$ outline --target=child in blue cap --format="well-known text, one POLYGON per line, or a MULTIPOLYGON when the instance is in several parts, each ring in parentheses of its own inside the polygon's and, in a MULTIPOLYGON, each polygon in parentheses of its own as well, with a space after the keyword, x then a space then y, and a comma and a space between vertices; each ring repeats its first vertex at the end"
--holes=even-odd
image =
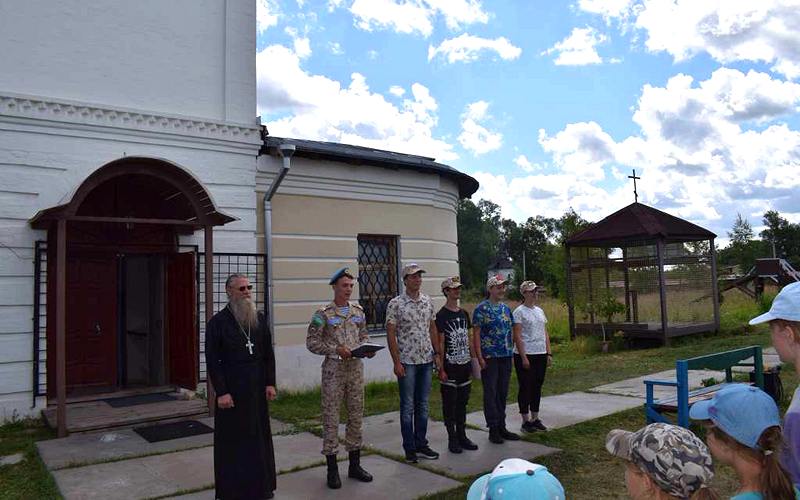
POLYGON ((783 440, 778 409, 773 399, 759 388, 745 384, 732 384, 715 393, 712 399, 695 403, 690 409, 690 418, 705 421, 708 428, 706 441, 714 459, 731 466, 736 473, 740 484, 739 490, 731 499, 740 500, 783 500, 800 499, 800 493, 795 488, 787 471, 780 463, 779 456, 783 440))
MULTIPOLYGON (((793 283, 783 288, 775 298, 769 311, 753 319, 748 323, 752 325, 769 322, 772 342, 782 362, 793 364, 796 371, 800 374, 800 283, 793 283)), ((781 462, 788 471, 795 486, 800 485, 800 386, 794 394, 789 408, 784 416, 783 425, 783 431, 785 446, 781 456, 781 462)))
POLYGON ((492 472, 478 478, 471 486, 467 495, 467 500, 565 500, 565 495, 563 487, 556 477, 549 472, 546 467, 518 458, 504 459, 492 472))

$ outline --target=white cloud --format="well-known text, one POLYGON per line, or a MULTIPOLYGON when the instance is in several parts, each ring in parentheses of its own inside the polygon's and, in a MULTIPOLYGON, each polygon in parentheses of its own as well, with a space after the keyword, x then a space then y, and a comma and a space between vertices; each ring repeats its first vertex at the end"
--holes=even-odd
POLYGON ((770 0, 748 1, 714 0, 651 0, 644 2, 634 24, 648 34, 645 43, 648 50, 655 52, 666 51, 677 61, 682 61, 704 51, 723 64, 739 61, 762 62, 773 65, 773 70, 791 78, 800 76, 800 5, 797 0, 770 0))
POLYGON ((477 60, 482 53, 492 52, 504 60, 513 60, 518 58, 522 51, 519 47, 514 46, 509 40, 504 37, 499 37, 493 40, 475 36, 464 33, 457 37, 445 40, 438 46, 429 45, 428 56, 429 62, 440 54, 448 63, 463 62, 471 62, 477 60))
POLYGON ((262 34, 271 27, 276 26, 278 22, 279 10, 277 3, 273 0, 257 0, 256 7, 256 24, 258 33, 262 34))
POLYGON ((328 0, 327 6, 328 12, 332 12, 337 9, 341 7, 344 1, 345 0, 328 0))
POLYGON ((603 61, 596 49, 597 45, 605 42, 608 38, 603 34, 598 32, 593 28, 588 27, 584 28, 573 28, 572 32, 563 40, 557 43, 552 47, 542 53, 542 55, 557 54, 555 61, 555 65, 562 65, 577 66, 602 63, 603 61))
POLYGON ((601 15, 607 22, 616 18, 623 18, 628 16, 633 6, 634 0, 579 0, 578 4, 578 8, 584 12, 601 15))
POLYGON ((406 92, 404 88, 400 86, 395 85, 390 87, 389 92, 393 95, 397 97, 402 97, 405 93, 406 92))
POLYGON ((291 49, 280 45, 271 45, 257 54, 258 94, 259 113, 266 118, 268 129, 272 135, 338 142, 429 156, 445 161, 458 159, 452 144, 434 135, 438 120, 438 104, 425 86, 415 82, 411 87, 411 95, 396 106, 382 95, 371 91, 364 76, 358 73, 352 73, 349 83, 342 83, 322 75, 311 74, 301 67, 301 57, 291 49), (280 73, 272 71, 276 67, 281 67, 280 73))
POLYGON ((502 145, 502 134, 498 132, 493 132, 484 127, 480 122, 491 118, 488 114, 489 103, 485 101, 478 101, 468 105, 462 116, 462 131, 458 138, 459 142, 463 148, 473 153, 473 155, 478 156, 499 149, 502 145))
POLYGON ((343 55, 344 51, 339 42, 328 42, 328 47, 330 52, 334 55, 343 55))
POLYGON ((538 171, 542 171, 546 168, 545 164, 531 162, 526 155, 520 154, 514 158, 513 162, 522 170, 527 173, 532 173, 538 171))
POLYGON ((369 31, 376 29, 390 29, 399 33, 412 34, 419 34, 425 37, 429 37, 433 30, 433 24, 438 15, 443 17, 448 28, 454 30, 476 23, 488 23, 489 16, 484 10, 479 0, 355 0, 350 7, 350 11, 355 18, 356 27, 369 31))
POLYGON ((297 29, 292 27, 286 27, 285 32, 292 38, 294 51, 302 60, 310 56, 312 52, 309 39, 305 36, 300 36, 297 29))
MULTIPOLYGON (((677 75, 669 79, 664 87, 645 85, 632 118, 640 132, 616 142, 595 122, 572 123, 552 136, 540 130, 539 141, 545 152, 550 153, 559 172, 598 186, 607 179, 605 172, 610 169, 619 184, 619 175, 633 167, 642 178, 638 185, 641 200, 702 224, 711 224, 720 235, 729 228, 731 216, 745 206, 755 213, 773 207, 792 213, 800 210, 795 194, 800 184, 800 132, 776 120, 784 116, 796 114, 800 100, 800 85, 772 78, 764 73, 720 68, 706 80, 698 82, 686 75, 677 75), (759 124, 756 129, 747 124, 759 124)), ((631 188, 624 182, 617 195, 605 194, 605 199, 616 204, 618 195, 625 201, 632 201, 631 188)), ((596 210, 590 199, 572 203, 579 212, 596 210)))
POLYGON ((367 57, 371 60, 376 60, 379 56, 379 52, 376 50, 372 49, 367 51, 367 57))

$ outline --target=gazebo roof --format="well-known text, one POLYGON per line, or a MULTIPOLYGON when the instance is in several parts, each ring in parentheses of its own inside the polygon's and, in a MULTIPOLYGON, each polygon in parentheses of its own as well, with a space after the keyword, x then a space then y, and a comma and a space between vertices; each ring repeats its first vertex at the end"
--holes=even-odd
POLYGON ((646 205, 638 203, 634 203, 621 209, 573 236, 566 241, 566 246, 577 246, 584 247, 595 246, 606 247, 627 246, 635 242, 653 242, 659 240, 674 242, 707 240, 715 238, 716 234, 697 225, 646 205))

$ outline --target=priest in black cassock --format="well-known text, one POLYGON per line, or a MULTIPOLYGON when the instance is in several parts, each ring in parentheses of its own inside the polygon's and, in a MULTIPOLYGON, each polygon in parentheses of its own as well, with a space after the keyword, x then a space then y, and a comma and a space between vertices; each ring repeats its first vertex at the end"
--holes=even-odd
POLYGON ((268 402, 276 397, 275 364, 271 335, 265 316, 257 311, 251 296, 252 287, 245 276, 234 274, 226 280, 226 290, 229 300, 228 306, 213 316, 207 325, 205 351, 207 371, 217 395, 216 402, 214 440, 214 459, 216 498, 224 500, 257 500, 272 498, 276 485, 275 461, 269 417, 268 402))

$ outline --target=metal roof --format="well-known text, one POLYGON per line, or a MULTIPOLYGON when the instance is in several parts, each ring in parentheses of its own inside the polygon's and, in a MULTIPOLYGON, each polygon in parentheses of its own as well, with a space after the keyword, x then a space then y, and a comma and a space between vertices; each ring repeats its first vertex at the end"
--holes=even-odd
POLYGON ((566 241, 567 246, 579 246, 586 247, 590 246, 609 247, 622 246, 639 241, 650 242, 658 240, 663 240, 672 242, 709 240, 715 238, 716 234, 697 225, 646 205, 639 203, 634 203, 617 211, 573 236, 566 241))
POLYGON ((413 170, 428 173, 436 173, 454 180, 458 185, 460 198, 467 198, 476 192, 479 186, 478 181, 472 177, 444 164, 436 162, 434 158, 408 154, 359 146, 328 142, 266 136, 262 152, 277 154, 277 146, 281 144, 292 144, 296 146, 295 156, 314 159, 323 159, 359 165, 367 165, 385 168, 413 170))

